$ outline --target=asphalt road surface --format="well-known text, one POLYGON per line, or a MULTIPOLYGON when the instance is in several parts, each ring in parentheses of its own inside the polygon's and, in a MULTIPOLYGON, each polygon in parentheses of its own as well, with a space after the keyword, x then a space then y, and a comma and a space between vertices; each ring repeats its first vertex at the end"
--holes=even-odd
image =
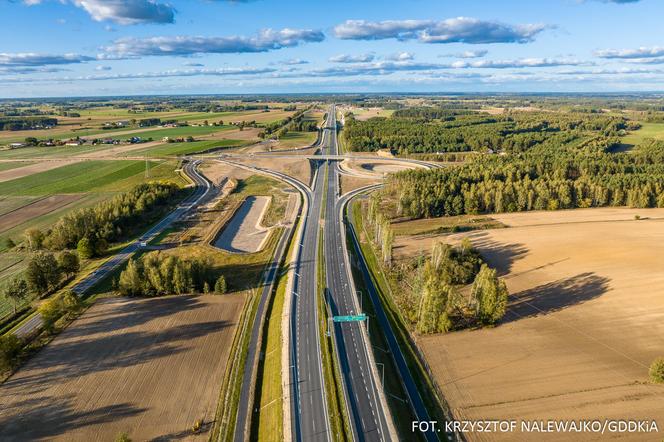
MULTIPOLYGON (((304 232, 301 242, 298 246, 298 254, 295 266, 290 321, 291 368, 292 372, 291 395, 291 415, 294 441, 331 441, 330 428, 322 366, 319 329, 317 281, 317 265, 320 218, 325 176, 321 161, 316 161, 315 179, 312 185, 313 191, 304 220, 304 232)), ((320 146, 326 146, 330 136, 330 130, 324 128, 320 146)))
MULTIPOLYGON (((198 205, 208 193, 211 188, 210 182, 198 172, 197 167, 200 161, 195 161, 186 164, 183 169, 186 174, 193 180, 196 186, 194 192, 175 209, 146 232, 138 239, 107 260, 98 268, 72 287, 72 290, 79 294, 84 293, 102 280, 131 257, 141 246, 141 242, 149 242, 171 225, 175 221, 182 217, 194 207, 198 205)), ((36 314, 14 331, 15 335, 23 338, 42 326, 42 320, 40 314, 36 314)))
MULTIPOLYGON (((365 327, 366 323, 354 322, 334 323, 333 327, 335 336, 336 348, 344 381, 345 395, 349 404, 350 418, 354 439, 360 441, 376 441, 391 440, 385 411, 379 397, 379 391, 382 387, 373 376, 371 356, 366 347, 361 327, 365 327)), ((325 219, 324 251, 326 270, 326 295, 333 315, 355 315, 360 313, 354 287, 350 280, 342 244, 345 238, 342 234, 343 227, 339 213, 339 184, 337 163, 330 162, 328 166, 328 180, 325 219)), ((329 139, 330 155, 337 155, 336 131, 332 131, 329 139)), ((331 112, 333 121, 332 126, 336 125, 334 107, 331 112)))

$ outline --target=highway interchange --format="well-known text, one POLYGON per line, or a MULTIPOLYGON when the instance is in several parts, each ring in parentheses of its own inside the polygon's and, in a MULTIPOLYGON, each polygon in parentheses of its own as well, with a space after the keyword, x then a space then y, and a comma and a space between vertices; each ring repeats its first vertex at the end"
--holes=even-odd
MULTIPOLYGON (((353 441, 381 441, 396 440, 397 436, 373 355, 366 322, 331 323, 332 332, 321 338, 320 302, 324 302, 332 315, 353 315, 362 313, 352 276, 346 244, 346 232, 344 210, 348 200, 364 189, 341 195, 339 179, 341 172, 338 163, 348 157, 338 153, 336 111, 333 104, 329 109, 318 145, 317 155, 298 155, 302 160, 310 159, 314 172, 310 187, 287 175, 272 170, 235 163, 233 159, 248 155, 233 154, 190 156, 183 166, 183 171, 194 183, 193 193, 175 209, 141 236, 71 288, 76 292, 84 293, 109 275, 144 245, 205 201, 211 193, 212 185, 197 169, 201 161, 212 159, 272 176, 295 187, 303 197, 300 235, 291 236, 291 226, 282 237, 272 263, 266 269, 257 312, 252 328, 249 349, 244 368, 234 434, 235 442, 248 440, 259 346, 266 305, 289 238, 297 242, 291 282, 292 287, 288 335, 289 340, 290 431, 286 432, 296 441, 336 441, 336 435, 332 434, 330 412, 328 405, 322 358, 321 339, 333 339, 336 361, 340 368, 346 408, 353 441), (325 270, 324 291, 319 293, 320 268, 325 270), (324 253, 318 255, 321 245, 324 253)), ((377 321, 385 335, 414 414, 421 421, 429 418, 374 288, 370 286, 372 302, 377 313, 377 321)), ((19 336, 29 335, 42 325, 41 317, 35 314, 13 331, 19 336)), ((432 167, 426 162, 410 161, 414 166, 432 167)), ((274 157, 291 157, 297 155, 275 152, 274 157)), ((439 440, 435 434, 426 434, 427 441, 439 440)), ((361 261, 360 270, 368 277, 366 264, 361 261)))

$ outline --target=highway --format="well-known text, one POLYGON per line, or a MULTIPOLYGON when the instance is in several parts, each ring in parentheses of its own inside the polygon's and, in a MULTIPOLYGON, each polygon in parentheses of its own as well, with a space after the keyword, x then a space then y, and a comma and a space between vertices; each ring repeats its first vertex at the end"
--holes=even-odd
MULTIPOLYGON (((291 421, 293 439, 297 441, 331 441, 329 413, 327 405, 322 365, 319 326, 317 281, 318 269, 317 261, 320 226, 319 224, 322 204, 325 175, 320 161, 316 161, 312 192, 307 211, 304 216, 304 229, 301 243, 297 245, 298 253, 295 264, 292 302, 290 306, 290 325, 289 329, 291 374, 291 421)), ((325 146, 330 137, 330 130, 324 128, 320 146, 325 146)))
MULTIPOLYGON (((378 441, 391 440, 389 424, 389 411, 384 409, 384 404, 380 399, 380 391, 382 387, 375 378, 372 356, 368 349, 363 330, 365 323, 355 322, 333 323, 336 345, 336 349, 341 368, 345 393, 348 403, 354 441, 378 441)), ((350 278, 345 248, 341 247, 346 237, 342 234, 343 224, 339 212, 339 171, 336 162, 328 162, 327 190, 324 237, 326 278, 326 295, 333 315, 352 315, 361 313, 353 284, 350 278)), ((329 154, 333 157, 337 155, 336 129, 329 138, 329 154)), ((334 106, 330 112, 333 120, 332 126, 336 126, 334 106)))
MULTIPOLYGON (((141 246, 141 242, 149 242, 171 225, 175 221, 187 214, 192 208, 197 206, 208 194, 211 189, 211 183, 197 171, 200 160, 184 164, 183 170, 195 183, 194 192, 165 217, 152 227, 139 238, 111 257, 95 270, 73 286, 72 290, 81 295, 105 278, 118 267, 128 260, 141 246)), ((42 326, 42 320, 38 312, 12 332, 19 337, 25 337, 42 326)))

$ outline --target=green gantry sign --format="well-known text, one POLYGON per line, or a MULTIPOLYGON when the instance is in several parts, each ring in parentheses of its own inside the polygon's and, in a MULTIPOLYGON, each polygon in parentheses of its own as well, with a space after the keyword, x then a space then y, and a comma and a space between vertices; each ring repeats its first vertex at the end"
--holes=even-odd
POLYGON ((363 313, 359 315, 333 316, 333 322, 357 322, 366 320, 367 316, 363 313))

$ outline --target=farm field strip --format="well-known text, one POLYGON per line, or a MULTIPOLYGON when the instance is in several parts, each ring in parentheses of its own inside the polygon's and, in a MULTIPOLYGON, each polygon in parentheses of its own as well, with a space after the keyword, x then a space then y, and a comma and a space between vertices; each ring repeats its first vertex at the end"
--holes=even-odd
POLYGON ((230 139, 223 139, 219 140, 212 140, 177 143, 166 143, 144 149, 133 151, 132 154, 138 155, 142 154, 158 156, 181 155, 196 153, 219 147, 229 147, 242 146, 247 144, 247 141, 230 139))
POLYGON ((54 169, 77 162, 77 160, 71 160, 69 161, 64 161, 60 162, 56 161, 49 161, 33 163, 1 163, 4 164, 10 164, 15 166, 15 167, 3 170, 0 171, 0 182, 3 182, 24 177, 54 169))
POLYGON ((111 440, 121 432, 127 432, 133 440, 185 438, 189 440, 207 441, 206 432, 214 418, 216 402, 237 320, 244 301, 243 295, 176 296, 148 299, 111 298, 100 300, 0 387, 4 405, 0 412, 0 439, 7 441, 31 439, 66 440, 111 440), (205 424, 199 435, 192 434, 191 427, 199 418, 205 424))
POLYGON ((125 160, 109 161, 96 161, 92 160, 66 165, 47 171, 24 177, 0 183, 0 195, 38 195, 60 193, 67 193, 86 192, 117 187, 121 187, 123 180, 134 176, 143 173, 145 169, 145 162, 125 160))
MULTIPOLYGON (((0 233, 0 250, 5 248, 4 240, 10 238, 17 243, 23 240, 23 235, 24 231, 30 228, 37 228, 41 230, 46 230, 63 215, 69 211, 92 206, 108 198, 112 197, 115 193, 94 193, 89 195, 81 194, 75 195, 80 197, 67 204, 54 209, 37 217, 31 217, 18 220, 15 225, 0 233)), ((27 205, 30 200, 26 200, 27 205)))
MULTIPOLYGON (((509 227, 429 238, 429 244, 436 240, 454 243, 467 235, 488 262, 502 274, 510 292, 507 314, 496 328, 463 331, 419 337, 418 342, 457 419, 561 419, 653 419, 664 422, 664 389, 648 382, 648 365, 660 354, 663 343, 664 279, 658 257, 664 256, 664 209, 608 209, 502 214, 491 216, 509 227)), ((470 440, 494 440, 487 435, 474 433, 470 440)), ((643 435, 624 433, 626 440, 642 440, 643 435)), ((515 433, 504 440, 518 440, 521 434, 515 433)), ((570 436, 561 433, 551 439, 562 440, 570 436)))
POLYGON ((35 201, 7 213, 0 215, 0 234, 24 222, 61 208, 81 199, 83 195, 77 194, 67 194, 63 195, 55 195, 35 201))

